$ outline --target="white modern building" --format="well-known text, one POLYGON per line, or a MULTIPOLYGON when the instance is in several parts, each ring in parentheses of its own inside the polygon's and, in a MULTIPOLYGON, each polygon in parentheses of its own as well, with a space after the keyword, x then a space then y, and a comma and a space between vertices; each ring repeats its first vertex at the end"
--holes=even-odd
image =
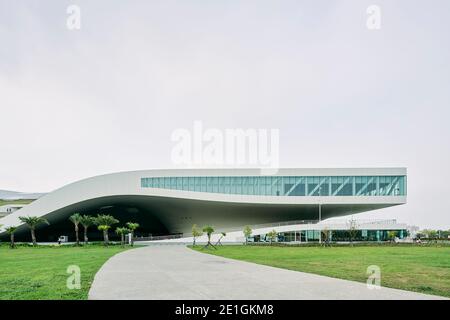
MULTIPOLYGON (((19 226, 18 236, 27 230, 19 220, 19 216, 43 216, 50 222, 50 226, 43 225, 37 235, 43 240, 53 240, 63 234, 73 235, 73 227, 68 220, 69 216, 76 212, 93 215, 104 213, 113 215, 123 223, 136 220, 141 226, 138 235, 145 236, 152 235, 189 234, 194 223, 200 226, 208 224, 213 225, 216 230, 237 230, 245 225, 270 224, 301 220, 316 221, 389 207, 406 203, 407 187, 406 168, 331 168, 313 169, 285 168, 267 175, 263 169, 210 169, 154 170, 123 172, 98 176, 75 182, 49 193, 21 209, 0 219, 0 226, 19 226)), ((0 236, 5 236, 4 231, 0 236)))

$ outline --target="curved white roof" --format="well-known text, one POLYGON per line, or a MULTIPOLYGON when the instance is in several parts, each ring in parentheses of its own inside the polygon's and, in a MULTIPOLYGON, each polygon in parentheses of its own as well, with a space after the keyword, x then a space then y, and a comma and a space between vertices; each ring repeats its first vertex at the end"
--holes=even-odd
MULTIPOLYGON (((301 212, 302 208, 309 212, 312 206, 317 205, 319 201, 324 207, 335 211, 338 216, 346 213, 345 207, 353 213, 406 203, 406 196, 325 196, 321 197, 313 196, 270 196, 248 195, 213 193, 141 187, 141 178, 156 177, 217 176, 254 176, 265 175, 266 169, 167 169, 165 170, 146 170, 114 173, 97 176, 85 179, 69 184, 42 197, 21 209, 0 220, 0 224, 4 228, 10 226, 22 226, 19 216, 40 216, 48 218, 51 222, 60 219, 66 219, 68 214, 97 206, 104 206, 108 204, 108 199, 116 198, 131 201, 141 201, 145 205, 160 207, 164 213, 157 214, 159 219, 164 223, 171 232, 183 232, 190 229, 193 223, 203 224, 203 221, 194 221, 194 219, 212 222, 217 218, 218 223, 224 225, 250 223, 255 224, 276 221, 277 217, 268 217, 269 213, 260 214, 253 209, 249 210, 248 206, 273 208, 273 215, 280 214, 279 221, 303 219, 301 212), (253 212, 245 219, 225 222, 221 213, 214 217, 214 212, 197 212, 202 210, 203 203, 208 205, 209 211, 216 206, 223 209, 212 211, 227 212, 234 209, 225 209, 229 203, 240 212, 237 217, 245 217, 245 212, 253 212), (176 202, 177 210, 186 212, 195 218, 187 220, 184 225, 172 217, 172 213, 167 211, 168 201, 176 202), (298 211, 298 217, 293 213, 298 211), (167 199, 163 203, 161 199, 167 199)), ((371 176, 406 175, 406 168, 327 168, 291 169, 278 169, 275 176, 371 176)), ((233 214, 229 214, 230 219, 238 219, 233 214)), ((324 217, 328 216, 325 209, 324 217)), ((173 216, 178 217, 174 211, 173 216)))

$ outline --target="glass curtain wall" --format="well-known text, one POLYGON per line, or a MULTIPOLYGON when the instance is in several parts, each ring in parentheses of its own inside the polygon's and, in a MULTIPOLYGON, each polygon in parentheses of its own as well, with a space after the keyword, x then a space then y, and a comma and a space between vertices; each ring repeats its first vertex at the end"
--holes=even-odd
POLYGON ((303 176, 263 176, 209 177, 161 177, 141 178, 141 186, 144 188, 156 188, 202 192, 231 194, 252 195, 275 196, 402 196, 406 195, 406 176, 303 176))

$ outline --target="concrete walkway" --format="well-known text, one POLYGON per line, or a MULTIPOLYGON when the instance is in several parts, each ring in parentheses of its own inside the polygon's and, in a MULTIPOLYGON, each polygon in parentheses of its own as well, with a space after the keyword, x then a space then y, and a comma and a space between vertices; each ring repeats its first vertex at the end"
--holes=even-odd
POLYGON ((161 245, 144 247, 126 251, 113 257, 106 262, 96 275, 89 294, 89 299, 257 299, 412 299, 435 299, 439 297, 415 293, 401 290, 385 288, 369 290, 366 284, 266 266, 219 257, 194 251, 181 245, 161 245))

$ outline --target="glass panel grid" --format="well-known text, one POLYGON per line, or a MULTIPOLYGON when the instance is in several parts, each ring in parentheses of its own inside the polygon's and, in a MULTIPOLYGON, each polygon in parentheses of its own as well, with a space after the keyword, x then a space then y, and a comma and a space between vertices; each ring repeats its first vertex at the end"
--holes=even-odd
POLYGON ((294 176, 257 176, 205 177, 163 177, 141 178, 141 187, 146 188, 158 188, 199 192, 233 194, 251 195, 260 196, 405 196, 407 188, 406 181, 406 176, 294 176))

